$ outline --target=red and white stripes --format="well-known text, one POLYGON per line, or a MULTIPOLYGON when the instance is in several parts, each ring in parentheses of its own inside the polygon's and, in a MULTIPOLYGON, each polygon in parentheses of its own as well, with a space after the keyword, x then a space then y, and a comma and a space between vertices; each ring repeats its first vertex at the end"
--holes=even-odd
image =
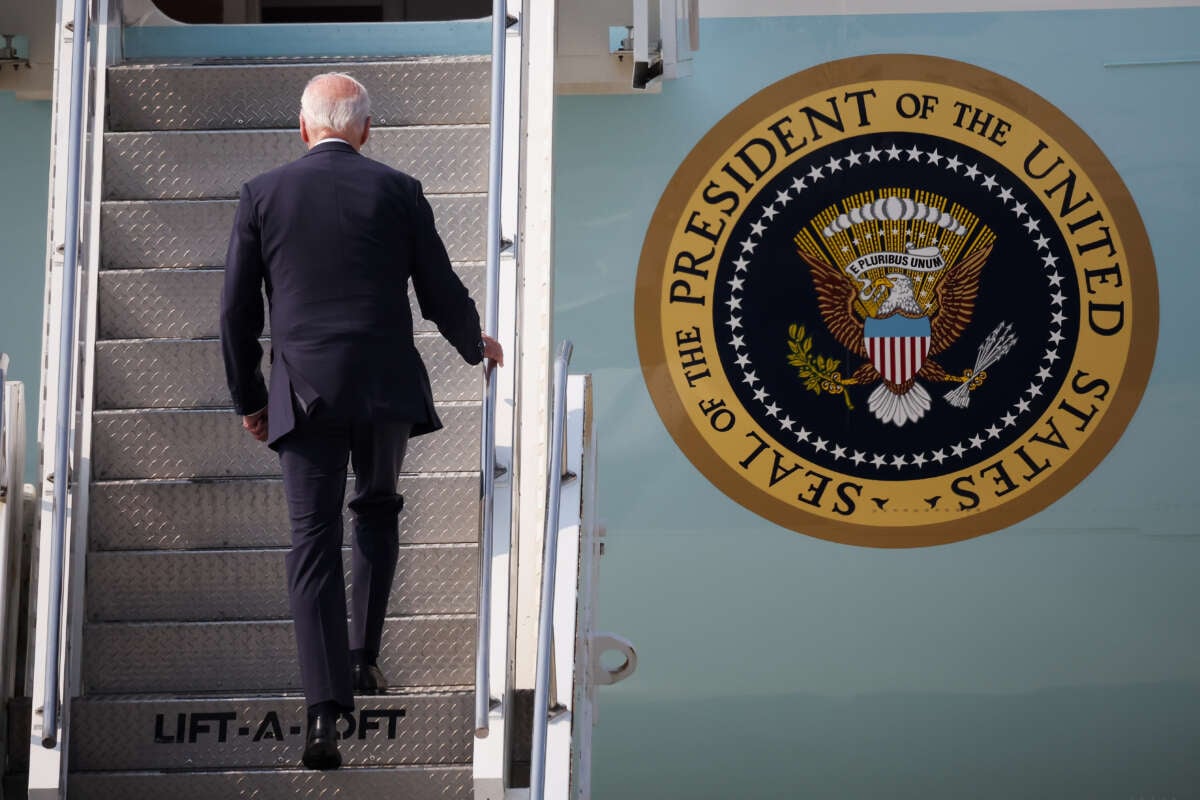
POLYGON ((920 369, 929 352, 930 340, 929 336, 909 337, 864 337, 866 348, 873 364, 885 380, 895 385, 900 385, 912 379, 920 369))

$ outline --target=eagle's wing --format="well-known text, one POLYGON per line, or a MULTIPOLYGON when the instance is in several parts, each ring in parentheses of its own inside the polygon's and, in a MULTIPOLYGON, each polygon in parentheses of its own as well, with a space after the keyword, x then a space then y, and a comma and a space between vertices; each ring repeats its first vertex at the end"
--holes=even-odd
POLYGON ((854 311, 853 306, 858 288, 835 267, 810 254, 800 251, 800 255, 811 268, 811 273, 818 300, 818 308, 827 327, 836 340, 851 352, 862 358, 868 358, 863 339, 864 323, 854 311))
POLYGON ((953 266, 937 290, 938 302, 938 313, 931 318, 931 338, 930 355, 939 353, 951 346, 961 335, 972 318, 982 269, 992 250, 993 245, 989 244, 972 252, 953 266))

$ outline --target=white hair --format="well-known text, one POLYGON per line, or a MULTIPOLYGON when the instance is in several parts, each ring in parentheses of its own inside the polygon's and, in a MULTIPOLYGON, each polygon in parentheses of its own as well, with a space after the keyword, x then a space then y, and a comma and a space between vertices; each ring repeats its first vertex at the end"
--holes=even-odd
POLYGON ((366 88, 354 78, 344 73, 331 72, 317 75, 308 82, 301 99, 301 112, 309 127, 316 130, 322 129, 337 133, 359 133, 370 115, 370 101, 366 88), (319 85, 330 78, 343 79, 353 87, 350 91, 342 92, 319 91, 319 85))

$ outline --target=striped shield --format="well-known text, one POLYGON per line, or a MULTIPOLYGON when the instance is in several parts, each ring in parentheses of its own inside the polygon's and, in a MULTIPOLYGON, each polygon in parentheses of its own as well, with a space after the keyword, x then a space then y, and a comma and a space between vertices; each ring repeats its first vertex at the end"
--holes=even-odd
POLYGON ((929 317, 909 318, 896 313, 884 319, 867 318, 864 324, 864 342, 871 361, 885 381, 894 385, 901 385, 912 379, 921 368, 929 352, 931 332, 929 317))

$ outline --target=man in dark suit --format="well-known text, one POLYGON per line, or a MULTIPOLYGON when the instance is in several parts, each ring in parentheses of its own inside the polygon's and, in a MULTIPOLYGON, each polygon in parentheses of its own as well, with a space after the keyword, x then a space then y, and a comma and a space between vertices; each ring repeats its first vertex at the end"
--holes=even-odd
POLYGON ((246 431, 279 452, 292 530, 286 570, 309 721, 303 764, 314 769, 340 767, 335 725, 338 714, 353 710, 353 692, 380 693, 387 685, 377 666, 383 624, 398 554, 398 514, 404 502, 395 489, 408 438, 440 429, 428 376, 415 346, 407 288, 411 278, 421 311, 469 363, 503 364, 500 344, 482 333, 475 306, 451 265, 418 180, 357 153, 370 134, 369 101, 366 90, 348 75, 330 73, 315 77, 303 91, 299 133, 310 150, 302 158, 252 179, 242 187, 226 261, 221 314, 222 346, 230 392, 246 431), (348 631, 340 549, 348 459, 357 477, 349 507, 354 511, 352 622, 348 631), (269 392, 261 371, 264 285, 270 308, 272 352, 269 392))

